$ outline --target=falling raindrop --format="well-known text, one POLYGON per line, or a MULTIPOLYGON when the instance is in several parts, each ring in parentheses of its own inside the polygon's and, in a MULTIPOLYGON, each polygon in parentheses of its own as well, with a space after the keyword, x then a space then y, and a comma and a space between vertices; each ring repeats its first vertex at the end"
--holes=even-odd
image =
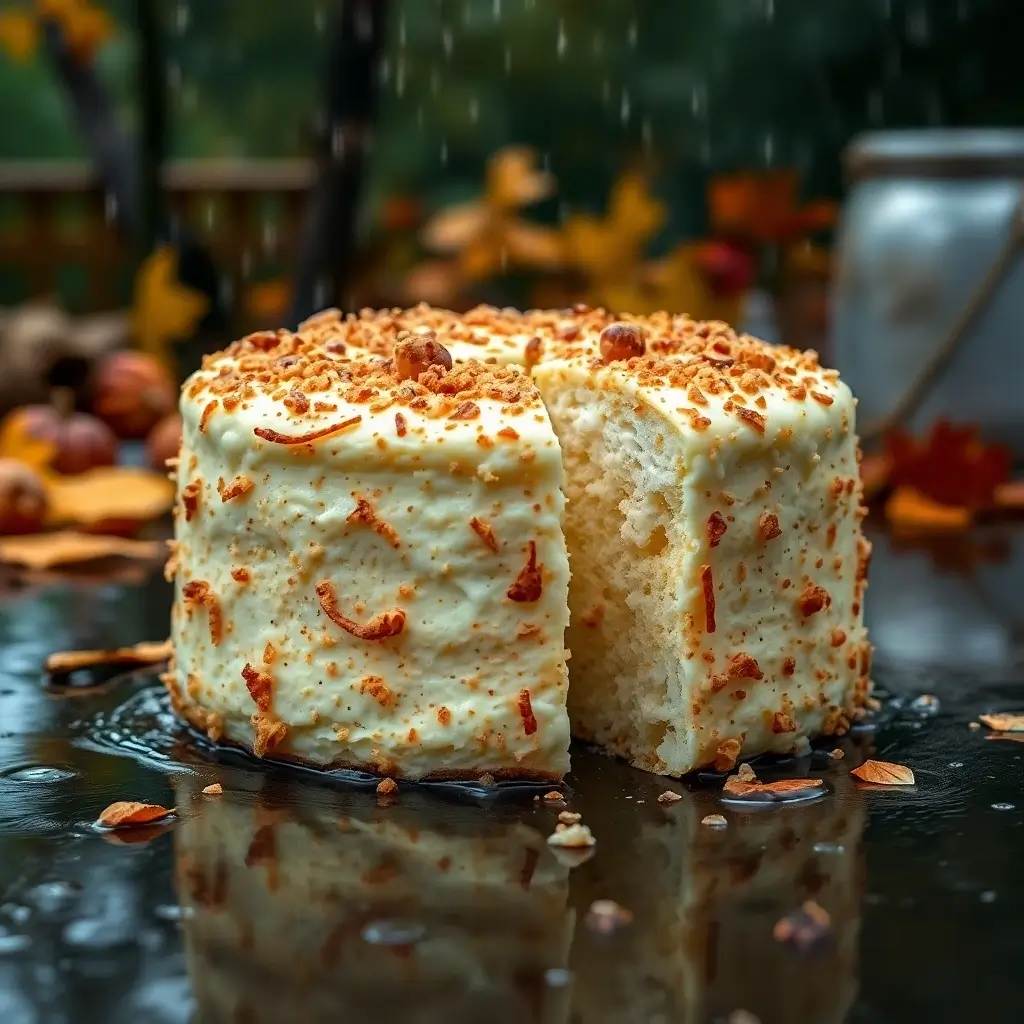
POLYGON ((767 22, 772 22, 775 17, 775 5, 774 0, 765 0, 763 12, 764 20, 767 22))
POLYGON ((406 31, 406 24, 404 11, 399 18, 398 27, 398 45, 401 47, 405 47, 407 42, 406 31))
POLYGON ((638 27, 637 22, 634 20, 629 23, 627 34, 627 42, 630 47, 635 48, 638 40, 638 27))
POLYGON ((695 85, 691 88, 690 97, 690 103, 691 111, 694 116, 699 116, 704 112, 706 104, 706 91, 704 85, 695 85))
POLYGON ((762 153, 765 165, 770 167, 773 164, 775 156, 775 135, 770 131, 765 133, 762 142, 762 153))
POLYGON ((469 104, 469 110, 468 110, 470 122, 474 124, 478 122, 479 118, 479 101, 476 97, 470 99, 469 104))
POLYGON ((984 903, 994 903, 997 898, 997 893, 994 891, 988 890, 990 891, 983 891, 979 896, 980 901, 984 903))
POLYGON ((438 69, 435 67, 431 69, 430 84, 430 88, 431 94, 435 96, 438 94, 440 86, 440 74, 438 69))
POLYGON ((423 925, 414 921, 405 921, 397 919, 383 919, 370 922, 364 926, 361 933, 364 940, 370 944, 388 946, 409 946, 418 942, 425 936, 425 929, 423 925))
POLYGON ((611 95, 611 83, 609 79, 605 78, 602 83, 602 100, 606 106, 610 103, 611 95))
POLYGON ((416 121, 418 129, 423 129, 425 122, 425 112, 422 103, 417 105, 416 116, 416 121))
POLYGON ((400 56, 396 64, 395 83, 395 94, 400 97, 404 95, 405 85, 405 60, 400 56))
POLYGON ((453 52, 454 40, 451 28, 446 26, 442 31, 442 43, 446 59, 450 60, 453 52))
POLYGON ((180 87, 182 79, 182 75, 180 67, 177 63, 170 62, 167 67, 167 82, 169 89, 176 92, 180 87))
POLYGON ((332 133, 331 150, 333 159, 340 161, 344 157, 345 149, 345 135, 344 126, 340 124, 333 125, 332 133))
POLYGON ((327 17, 324 8, 318 6, 314 12, 314 26, 317 33, 321 35, 326 31, 327 17))
POLYGON ((234 288, 230 278, 224 276, 219 283, 219 296, 221 305, 226 308, 230 308, 232 304, 234 295, 234 288))
POLYGON ((502 0, 493 0, 493 5, 492 9, 493 17, 496 22, 501 20, 502 12, 502 0))
POLYGON ((440 161, 442 166, 447 166, 449 157, 449 153, 447 140, 442 140, 440 147, 440 161))
POLYGON ((1009 811, 1015 809, 1015 805, 1007 802, 998 802, 991 805, 992 809, 1000 811, 1009 811))
POLYGON ((372 39, 373 31, 373 24, 370 6, 368 2, 356 4, 354 15, 356 35, 361 42, 367 43, 372 39))
POLYGON ((265 252, 271 252, 276 247, 277 241, 277 231, 276 226, 271 220, 265 220, 262 227, 262 243, 265 252))
POLYGON ((628 122, 631 111, 630 98, 628 92, 623 88, 620 101, 620 119, 624 124, 628 122))
POLYGON ((470 2, 467 1, 463 6, 462 19, 463 25, 468 26, 472 24, 472 8, 470 2))
POLYGON ((390 60, 385 56, 380 60, 379 67, 379 80, 382 85, 386 85, 390 79, 390 60))
POLYGON ((559 59, 564 58, 568 45, 568 41, 564 19, 560 19, 558 23, 558 33, 556 43, 556 53, 559 59))
POLYGON ((924 4, 918 4, 910 9, 907 14, 906 25, 906 33, 908 40, 917 45, 926 45, 930 38, 930 25, 928 11, 924 4))
POLYGON ((958 22, 964 22, 968 20, 970 12, 968 0, 958 0, 956 13, 958 22))
POLYGON ((111 193, 106 193, 104 199, 104 209, 105 219, 108 224, 112 223, 116 219, 118 212, 118 205, 116 197, 111 193))
POLYGON ((185 3, 180 3, 176 6, 174 23, 176 31, 180 34, 185 32, 189 26, 190 15, 189 6, 185 3))
POLYGON ((603 53, 604 42, 602 33, 599 31, 595 31, 592 40, 592 52, 594 57, 600 58, 603 53))
POLYGON ((512 56, 510 47, 506 45, 504 52, 504 70, 506 74, 510 74, 512 65, 512 56))
POLYGON ((566 988, 572 983, 573 975, 571 971, 561 968, 550 968, 545 971, 544 977, 546 985, 552 988, 566 988))
POLYGON ((182 108, 189 111, 194 110, 198 105, 198 89, 194 82, 183 83, 180 93, 180 100, 182 108))
POLYGON ((642 121, 641 128, 641 136, 644 147, 648 149, 652 149, 653 141, 652 126, 649 118, 645 117, 642 121))

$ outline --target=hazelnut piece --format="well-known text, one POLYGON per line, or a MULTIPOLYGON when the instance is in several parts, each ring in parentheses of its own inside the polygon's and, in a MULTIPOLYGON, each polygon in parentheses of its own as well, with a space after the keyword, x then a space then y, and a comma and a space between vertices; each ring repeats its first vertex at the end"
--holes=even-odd
POLYGON ((602 332, 600 338, 600 351, 603 362, 608 364, 614 361, 624 361, 644 355, 646 348, 645 331, 639 325, 617 322, 609 325, 602 332))
POLYGON ((411 379, 415 380, 431 366, 441 366, 446 372, 452 368, 452 358, 447 349, 437 341, 434 332, 427 332, 420 334, 402 333, 396 341, 394 352, 394 367, 399 380, 411 379))

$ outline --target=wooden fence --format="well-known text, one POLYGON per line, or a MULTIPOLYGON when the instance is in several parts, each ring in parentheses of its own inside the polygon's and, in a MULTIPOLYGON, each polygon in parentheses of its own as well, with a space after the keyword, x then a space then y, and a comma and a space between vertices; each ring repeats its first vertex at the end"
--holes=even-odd
MULTIPOLYGON (((60 276, 70 267, 85 278, 80 312, 109 309, 123 303, 130 250, 113 228, 114 211, 87 162, 0 162, 0 273, 17 275, 21 299, 58 292, 60 276)), ((314 180, 314 165, 308 161, 197 160, 168 163, 163 177, 171 211, 208 247, 234 298, 240 296, 246 283, 290 269, 308 189, 314 180)))

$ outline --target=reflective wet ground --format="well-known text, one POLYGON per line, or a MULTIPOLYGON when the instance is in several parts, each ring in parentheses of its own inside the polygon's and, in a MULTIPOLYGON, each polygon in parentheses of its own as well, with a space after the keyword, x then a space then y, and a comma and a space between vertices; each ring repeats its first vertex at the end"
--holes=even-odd
POLYGON ((758 769, 763 778, 811 774, 826 781, 824 796, 792 805, 754 806, 722 802, 716 779, 670 784, 585 750, 576 751, 565 805, 534 800, 533 794, 402 789, 385 803, 369 787, 211 758, 170 719, 153 679, 137 675, 86 692, 45 686, 39 668, 48 651, 165 637, 170 594, 161 577, 133 571, 74 581, 0 578, 0 1023, 71 1022, 463 1022, 811 1022, 1017 1021, 1024 996, 1024 894, 1018 862, 1024 846, 1024 745, 967 726, 980 712, 1024 709, 1024 532, 1001 528, 951 542, 899 542, 877 536, 868 613, 878 651, 876 681, 887 696, 876 729, 845 739, 842 761, 824 755, 758 769), (178 806, 176 820, 138 833, 100 834, 91 824, 102 807, 119 798, 178 806), (773 927, 810 898, 829 911, 832 931, 806 953, 773 938, 773 927), (860 786, 847 772, 868 755, 911 765, 918 781, 911 790, 860 786), (553 850, 544 842, 565 808, 582 813, 598 840, 591 857, 553 850), (593 900, 615 900, 628 914, 587 915, 593 900), (667 787, 685 796, 671 805, 656 800, 667 787), (708 814, 724 814, 725 828, 701 824, 708 814), (224 795, 204 796, 203 787, 218 780, 224 795))

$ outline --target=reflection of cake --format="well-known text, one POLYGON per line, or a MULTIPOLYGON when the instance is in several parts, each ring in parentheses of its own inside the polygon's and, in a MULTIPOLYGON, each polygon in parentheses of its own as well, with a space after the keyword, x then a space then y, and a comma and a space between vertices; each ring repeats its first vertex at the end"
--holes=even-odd
POLYGON ((577 908, 610 894, 634 914, 634 924, 611 944, 579 940, 574 943, 572 965, 577 976, 591 981, 575 987, 573 1013, 590 1024, 628 1020, 663 1020, 688 1024, 728 1020, 733 1010, 744 1009, 763 1024, 838 1024, 845 1019, 855 997, 863 862, 861 840, 865 819, 859 792, 852 788, 840 796, 801 806, 759 808, 747 814, 728 809, 728 828, 719 829, 700 824, 703 816, 723 809, 695 794, 625 831, 618 814, 598 804, 583 813, 600 837, 601 851, 588 872, 573 874, 573 898, 577 908), (831 943, 808 959, 772 937, 775 924, 811 899, 831 916, 831 943), (622 872, 623 859, 643 866, 641 872, 622 872))
POLYGON ((256 750, 370 767, 391 774, 492 774, 559 778, 566 767, 562 630, 568 618, 565 542, 572 555, 570 713, 576 733, 650 770, 677 775, 707 764, 730 768, 741 754, 800 751, 814 733, 841 733, 868 695, 867 647, 861 610, 869 549, 861 534, 853 396, 812 354, 771 347, 725 327, 662 314, 615 321, 601 310, 526 313, 480 308, 461 315, 423 308, 315 317, 300 334, 261 334, 237 343, 185 386, 185 444, 179 469, 175 706, 196 723, 256 750), (409 351, 439 351, 443 353, 415 384, 409 351), (568 504, 563 523, 560 455, 568 504), (535 385, 510 364, 529 368, 535 385))
MULTIPOLYGON (((368 807, 340 819, 337 810, 302 802, 303 787, 297 786, 274 805, 234 795, 196 802, 175 833, 176 877, 183 907, 186 953, 201 1024, 352 1021, 557 1021, 550 993, 544 993, 544 970, 565 965, 573 921, 566 906, 567 874, 547 848, 542 835, 524 825, 499 823, 474 809, 450 809, 442 821, 399 805, 381 811, 368 807)), ((178 780, 178 805, 187 805, 199 788, 192 779, 178 780)))
POLYGON ((441 346, 411 337, 386 367, 378 360, 350 360, 309 333, 251 335, 208 363, 184 385, 182 404, 184 442, 178 465, 173 632, 177 659, 170 681, 175 709, 213 735, 264 753, 300 757, 317 764, 359 766, 394 776, 561 778, 569 763, 564 638, 568 568, 563 535, 560 450, 534 384, 517 369, 452 363, 441 346))

